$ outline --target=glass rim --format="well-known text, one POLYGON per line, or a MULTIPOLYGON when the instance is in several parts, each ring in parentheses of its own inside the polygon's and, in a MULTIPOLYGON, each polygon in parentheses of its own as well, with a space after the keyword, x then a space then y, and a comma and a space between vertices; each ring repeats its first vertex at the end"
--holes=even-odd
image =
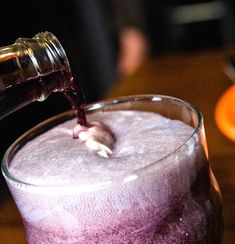
MULTIPOLYGON (((113 105, 127 102, 150 101, 155 102, 159 102, 163 100, 170 100, 183 105, 192 110, 196 115, 197 123, 193 130, 192 134, 179 146, 171 152, 166 155, 158 160, 154 161, 147 165, 131 172, 123 176, 117 177, 109 182, 102 182, 98 188, 102 188, 112 184, 117 181, 122 182, 127 182, 136 179, 140 174, 169 157, 169 156, 174 154, 190 141, 203 125, 203 117, 197 106, 189 102, 179 98, 171 96, 154 94, 142 94, 140 95, 134 95, 122 96, 98 101, 94 103, 87 104, 85 107, 86 112, 96 111, 108 105, 113 105)), ((62 122, 68 121, 70 119, 75 118, 74 110, 69 110, 53 116, 39 123, 28 130, 20 136, 9 146, 4 155, 2 161, 1 166, 1 170, 4 176, 12 182, 16 184, 19 184, 27 186, 45 188, 66 188, 77 187, 78 185, 71 186, 69 185, 47 185, 30 183, 16 178, 14 175, 12 175, 8 169, 8 164, 11 160, 10 156, 15 150, 19 151, 18 150, 29 141, 39 135, 51 128, 62 122), (22 142, 24 144, 21 146, 22 142), (26 140, 24 139, 29 138, 26 140)), ((93 186, 98 183, 91 183, 92 190, 94 190, 93 186)))

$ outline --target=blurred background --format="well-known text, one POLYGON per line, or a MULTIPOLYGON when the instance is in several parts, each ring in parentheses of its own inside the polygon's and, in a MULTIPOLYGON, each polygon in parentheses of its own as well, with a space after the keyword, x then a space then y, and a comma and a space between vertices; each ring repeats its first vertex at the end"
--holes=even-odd
MULTIPOLYGON (((235 45, 235 2, 231 0, 217 0, 213 1, 199 0, 108 0, 91 0, 49 1, 42 0, 38 1, 5 1, 1 3, 1 10, 0 19, 1 23, 0 36, 0 46, 12 45, 18 37, 31 37, 41 31, 50 31, 58 37, 67 54, 74 75, 78 77, 85 94, 86 102, 93 102, 103 98, 118 81, 124 77, 132 75, 145 60, 152 57, 156 58, 165 53, 180 53, 235 45)), ((1 159, 7 147, 21 134, 36 124, 51 116, 70 109, 70 106, 62 94, 53 94, 44 103, 35 103, 28 106, 0 121, 1 141, 0 155, 1 159)))

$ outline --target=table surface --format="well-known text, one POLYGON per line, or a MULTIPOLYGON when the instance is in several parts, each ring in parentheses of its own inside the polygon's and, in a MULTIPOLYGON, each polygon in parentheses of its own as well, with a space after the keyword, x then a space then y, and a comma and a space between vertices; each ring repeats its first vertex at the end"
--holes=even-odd
MULTIPOLYGON (((215 105, 219 98, 233 83, 224 72, 225 62, 229 56, 235 55, 235 48, 224 48, 222 49, 205 50, 201 51, 176 54, 164 54, 148 60, 132 75, 118 81, 116 83, 106 97, 111 98, 128 95, 141 94, 159 94, 173 96, 186 100, 196 105, 201 111, 204 117, 204 121, 209 152, 209 157, 212 169, 216 177, 219 184, 223 199, 225 225, 224 236, 224 243, 235 243, 235 142, 228 139, 220 132, 215 123, 214 116, 215 105)), ((16 244, 26 243, 25 240, 23 226, 21 220, 11 196, 7 190, 5 184, 0 182, 0 221, 0 244, 16 244)))

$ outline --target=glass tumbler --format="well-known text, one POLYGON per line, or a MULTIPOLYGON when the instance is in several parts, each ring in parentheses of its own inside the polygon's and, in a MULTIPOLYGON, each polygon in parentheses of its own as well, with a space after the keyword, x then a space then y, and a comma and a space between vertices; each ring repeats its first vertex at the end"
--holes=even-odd
POLYGON ((170 119, 179 120, 193 127, 193 133, 184 143, 166 156, 154 162, 150 162, 144 167, 133 171, 122 177, 113 178, 109 183, 81 188, 75 185, 36 185, 16 178, 9 170, 13 158, 18 151, 33 139, 56 125, 74 118, 74 111, 68 111, 51 118, 31 129, 14 142, 6 152, 1 165, 3 174, 22 218, 28 243, 154 243, 222 243, 223 219, 221 194, 217 183, 208 160, 208 152, 202 114, 194 105, 177 98, 161 95, 138 95, 115 98, 87 105, 86 110, 87 115, 102 111, 105 117, 105 111, 134 110, 158 113, 170 119))

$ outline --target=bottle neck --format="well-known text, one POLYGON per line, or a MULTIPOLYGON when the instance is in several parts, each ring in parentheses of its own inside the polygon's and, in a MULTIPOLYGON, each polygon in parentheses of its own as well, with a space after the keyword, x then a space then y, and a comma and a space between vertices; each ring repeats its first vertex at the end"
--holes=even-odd
POLYGON ((37 75, 45 75, 51 72, 56 71, 65 71, 70 74, 70 67, 64 50, 57 38, 49 32, 44 32, 36 34, 32 39, 26 38, 18 38, 15 43, 24 47, 25 53, 30 59, 37 75))
POLYGON ((62 46, 58 40, 54 35, 49 32, 44 32, 36 34, 32 39, 26 38, 20 38, 16 40, 16 44, 21 45, 23 48, 25 53, 22 57, 22 63, 27 63, 24 57, 27 57, 29 62, 28 69, 23 68, 22 70, 24 74, 24 80, 35 78, 40 78, 41 86, 42 87, 41 94, 37 99, 41 101, 47 98, 50 93, 53 92, 64 90, 70 80, 71 72, 68 60, 67 59, 66 54, 62 46), (55 72, 60 74, 61 78, 57 77, 58 80, 51 79, 45 78, 55 72), (51 81, 55 84, 50 84, 51 81))
POLYGON ((42 32, 31 38, 18 38, 14 44, 0 48, 0 102, 1 100, 0 109, 0 117, 4 116, 36 100, 41 101, 45 100, 52 92, 62 91, 69 86, 71 78, 71 73, 69 64, 64 50, 57 38, 49 32, 42 32))

